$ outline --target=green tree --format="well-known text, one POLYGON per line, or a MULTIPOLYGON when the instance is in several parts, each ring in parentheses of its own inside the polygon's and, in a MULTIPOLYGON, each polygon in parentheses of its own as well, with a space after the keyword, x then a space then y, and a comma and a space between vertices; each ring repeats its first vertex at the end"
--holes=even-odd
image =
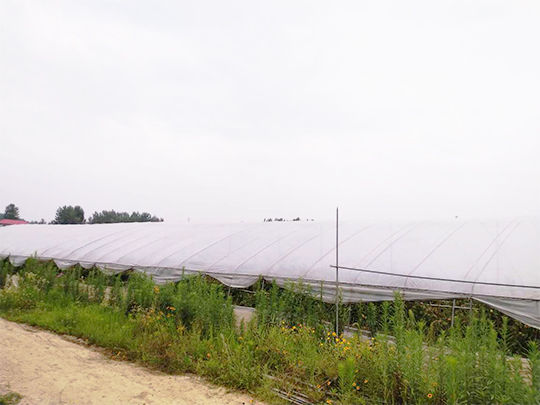
POLYGON ((8 219, 16 219, 14 220, 20 219, 19 214, 19 208, 14 205, 13 203, 6 206, 3 218, 8 219))
POLYGON ((113 223, 136 222, 162 222, 163 219, 152 215, 146 212, 141 213, 137 212, 130 214, 127 212, 117 212, 113 210, 108 211, 104 210, 100 212, 94 212, 94 214, 89 217, 88 222, 93 224, 102 223, 113 223))
POLYGON ((64 206, 58 208, 56 212, 55 219, 51 222, 54 224, 81 224, 85 223, 84 210, 79 206, 64 206))
POLYGON ((132 219, 133 217, 137 220, 134 222, 163 222, 163 218, 159 218, 150 214, 151 213, 144 212, 140 214, 137 212, 135 212, 131 214, 132 219))

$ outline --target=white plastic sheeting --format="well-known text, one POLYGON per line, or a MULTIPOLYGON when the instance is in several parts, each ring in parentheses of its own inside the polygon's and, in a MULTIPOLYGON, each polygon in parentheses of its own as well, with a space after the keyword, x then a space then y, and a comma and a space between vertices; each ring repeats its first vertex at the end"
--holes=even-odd
MULTIPOLYGON (((288 280, 301 280, 321 292, 325 301, 335 301, 335 266, 336 230, 334 221, 323 222, 276 222, 221 224, 189 224, 143 223, 91 225, 29 225, 0 228, 0 257, 8 257, 14 265, 21 265, 29 257, 34 255, 43 260, 54 260, 61 269, 77 264, 87 268, 95 266, 108 271, 119 272, 130 269, 148 273, 159 283, 181 279, 183 273, 203 272, 232 287, 247 287, 256 282, 259 276, 285 286, 288 280)), ((339 223, 339 266, 390 273, 395 275, 378 274, 339 268, 339 289, 344 302, 392 300, 394 290, 401 290, 406 300, 471 297, 488 304, 536 328, 540 328, 540 220, 536 216, 499 220, 468 220, 403 222, 389 221, 344 221, 339 223)))

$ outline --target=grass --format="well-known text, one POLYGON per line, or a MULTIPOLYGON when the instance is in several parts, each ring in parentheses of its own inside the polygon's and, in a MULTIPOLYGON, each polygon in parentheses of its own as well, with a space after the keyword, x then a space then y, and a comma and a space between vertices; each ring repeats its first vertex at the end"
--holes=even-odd
POLYGON ((0 291, 0 315, 9 319, 80 337, 110 350, 116 357, 136 361, 172 373, 196 373, 215 383, 248 392, 271 403, 285 402, 284 397, 302 394, 313 403, 356 404, 368 403, 401 404, 462 404, 466 403, 521 404, 537 404, 540 400, 540 350, 536 340, 523 349, 529 361, 525 363, 511 352, 512 335, 507 318, 497 327, 487 311, 471 312, 470 317, 456 320, 454 327, 436 331, 397 295, 394 302, 352 308, 343 306, 343 321, 355 317, 364 319, 375 335, 368 341, 361 334, 347 337, 334 333, 330 308, 316 298, 319 293, 302 284, 290 285, 288 289, 281 289, 274 285, 259 286, 250 298, 257 308, 257 317, 252 323, 235 328, 232 297, 222 285, 201 275, 186 277, 179 282, 158 286, 145 275, 108 276, 96 270, 85 270, 78 267, 62 273, 51 263, 42 263, 30 259, 22 269, 15 269, 6 261, 0 262, 0 282, 16 272, 19 277, 19 289, 7 287, 0 291))
MULTIPOLYGON (((248 290, 228 289, 234 304, 257 307, 260 316, 264 317, 263 322, 273 322, 285 319, 292 323, 304 323, 319 324, 323 322, 330 323, 335 330, 335 304, 321 302, 321 286, 312 287, 301 283, 291 283, 285 288, 280 288, 274 282, 269 283, 261 279, 248 290)), ((504 321, 507 335, 507 350, 513 354, 526 355, 529 341, 540 341, 540 330, 528 326, 515 319, 509 319, 496 310, 476 301, 462 300, 456 300, 456 307, 471 307, 476 316, 480 316, 483 312, 488 321, 493 323, 496 330, 502 330, 504 321)), ((392 328, 390 323, 384 323, 382 319, 390 319, 393 308, 388 301, 377 303, 362 303, 346 305, 341 304, 339 310, 340 317, 339 324, 342 330, 344 325, 352 326, 364 330, 374 336, 378 333, 388 334, 392 328)), ((448 332, 451 328, 452 301, 424 302, 409 301, 404 303, 404 308, 407 314, 412 313, 416 319, 425 322, 427 340, 433 344, 442 332, 448 332)), ((458 308, 455 315, 463 322, 467 323, 470 318, 469 311, 458 308)))
POLYGON ((22 398, 22 396, 21 395, 17 393, 11 392, 12 393, 0 394, 0 405, 15 405, 19 403, 22 398))

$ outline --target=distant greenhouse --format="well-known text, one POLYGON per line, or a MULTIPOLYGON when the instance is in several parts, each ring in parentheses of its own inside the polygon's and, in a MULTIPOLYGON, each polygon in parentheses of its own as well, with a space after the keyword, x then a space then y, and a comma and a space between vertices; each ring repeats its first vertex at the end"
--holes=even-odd
POLYGON ((9 259, 14 265, 22 265, 27 258, 35 255, 40 260, 53 260, 63 270, 77 263, 86 268, 96 266, 111 273, 131 270, 148 273, 159 283, 179 280, 184 273, 202 272, 231 287, 244 288, 254 284, 260 276, 284 286, 289 281, 301 281, 323 291, 323 300, 333 302, 336 298, 336 257, 340 260, 338 289, 344 302, 393 300, 393 291, 400 290, 406 300, 423 300, 471 298, 489 305, 527 324, 540 329, 540 217, 523 217, 518 218, 490 220, 414 221, 344 221, 339 223, 339 252, 336 256, 336 222, 279 222, 216 224, 129 223, 90 225, 29 225, 22 227, 7 227, 0 229, 0 257, 9 259))

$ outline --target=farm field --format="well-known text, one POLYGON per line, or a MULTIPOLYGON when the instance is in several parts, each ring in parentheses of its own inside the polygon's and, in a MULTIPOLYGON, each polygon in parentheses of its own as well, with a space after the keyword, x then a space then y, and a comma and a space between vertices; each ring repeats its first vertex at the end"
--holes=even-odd
POLYGON ((497 325, 483 309, 457 318, 454 327, 440 328, 440 323, 420 318, 397 295, 393 303, 386 302, 375 309, 373 305, 348 308, 344 306, 340 312, 344 318, 355 312, 356 319, 366 319, 373 324, 372 339, 366 340, 362 335, 344 336, 334 331, 328 306, 316 299, 316 294, 296 285, 284 290, 272 285, 260 289, 247 297, 231 294, 221 284, 202 276, 189 276, 175 284, 155 285, 151 279, 139 274, 108 276, 96 270, 73 269, 63 272, 51 263, 43 263, 30 259, 23 268, 15 269, 6 261, 1 262, 0 275, 0 315, 4 318, 75 336, 90 344, 102 347, 116 358, 130 360, 173 375, 189 373, 200 375, 210 382, 240 391, 268 403, 324 404, 401 403, 434 404, 460 403, 535 404, 540 400, 540 353, 537 340, 516 345, 518 340, 506 317, 497 325), (235 324, 234 302, 252 300, 257 314, 250 323, 235 324), (17 273, 18 288, 11 287, 13 273, 17 273), (529 359, 523 362, 518 352, 529 359))

